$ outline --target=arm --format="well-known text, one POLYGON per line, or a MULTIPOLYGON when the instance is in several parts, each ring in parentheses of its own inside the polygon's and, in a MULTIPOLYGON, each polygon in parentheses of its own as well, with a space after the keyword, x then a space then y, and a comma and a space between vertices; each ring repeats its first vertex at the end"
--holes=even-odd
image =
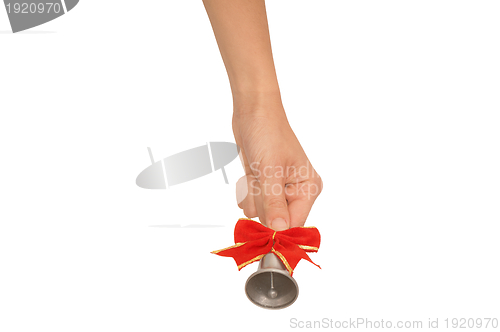
POLYGON ((256 98, 264 97, 268 99, 274 99, 279 98, 279 89, 272 54, 264 0, 204 0, 205 7, 209 16, 229 78, 234 100, 237 107, 248 106, 245 102, 252 101, 256 98))
POLYGON ((311 208, 322 188, 322 181, 313 168, 289 125, 282 103, 273 60, 264 0, 204 0, 205 7, 209 16, 229 78, 233 99, 233 132, 237 143, 240 148, 246 176, 238 182, 237 187, 248 186, 248 195, 239 204, 248 218, 258 217, 262 223, 276 230, 280 230, 304 225, 311 208))

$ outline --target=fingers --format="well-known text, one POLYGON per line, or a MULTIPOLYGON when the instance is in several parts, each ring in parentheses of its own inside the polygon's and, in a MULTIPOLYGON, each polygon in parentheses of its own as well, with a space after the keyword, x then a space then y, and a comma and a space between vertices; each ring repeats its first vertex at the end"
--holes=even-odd
POLYGON ((322 183, 319 177, 306 182, 288 186, 286 188, 290 218, 290 227, 300 227, 304 226, 311 209, 316 199, 321 192, 322 188, 322 183))
POLYGON ((288 204, 285 195, 285 178, 273 176, 261 176, 259 182, 255 176, 248 175, 239 179, 236 186, 238 206, 242 209, 246 217, 251 218, 258 217, 263 224, 277 231, 288 229, 290 226, 290 216, 288 210, 288 204))
MULTIPOLYGON (((290 228, 290 217, 288 209, 288 204, 285 195, 285 177, 277 175, 278 173, 274 171, 270 174, 266 174, 260 177, 260 184, 263 213, 263 218, 266 225, 276 231, 284 230, 290 228)), ((262 222, 262 216, 260 213, 259 216, 262 222)))
POLYGON ((239 179, 236 185, 236 193, 238 205, 243 210, 244 214, 247 218, 254 218, 258 216, 257 212, 255 199, 255 195, 253 191, 254 187, 253 182, 256 181, 254 177, 246 175, 239 179))
POLYGON ((265 225, 277 231, 284 230, 293 227, 301 227, 305 225, 308 216, 315 201, 321 192, 323 184, 321 179, 315 172, 313 177, 299 183, 292 183, 287 185, 284 177, 261 177, 262 182, 260 182, 253 176, 245 176, 240 179, 237 184, 237 192, 238 206, 243 210, 246 217, 251 218, 259 217, 260 221, 265 225))

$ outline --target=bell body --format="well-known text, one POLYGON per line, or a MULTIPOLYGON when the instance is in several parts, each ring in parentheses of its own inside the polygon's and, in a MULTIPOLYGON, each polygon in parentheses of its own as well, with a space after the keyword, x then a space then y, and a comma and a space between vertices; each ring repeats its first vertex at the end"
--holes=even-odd
POLYGON ((298 286, 296 281, 290 274, 280 259, 273 253, 267 253, 260 261, 257 271, 249 277, 245 285, 245 291, 249 300, 256 305, 268 309, 281 309, 289 306, 294 303, 298 296, 298 286))

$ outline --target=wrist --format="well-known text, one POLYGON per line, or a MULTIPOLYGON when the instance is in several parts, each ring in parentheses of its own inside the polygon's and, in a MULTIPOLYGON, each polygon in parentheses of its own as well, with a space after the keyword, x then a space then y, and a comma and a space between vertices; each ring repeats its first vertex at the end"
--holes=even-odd
POLYGON ((279 88, 276 88, 270 89, 252 89, 238 90, 232 89, 233 101, 233 111, 234 115, 240 115, 252 113, 259 113, 263 112, 267 113, 284 112, 279 88))

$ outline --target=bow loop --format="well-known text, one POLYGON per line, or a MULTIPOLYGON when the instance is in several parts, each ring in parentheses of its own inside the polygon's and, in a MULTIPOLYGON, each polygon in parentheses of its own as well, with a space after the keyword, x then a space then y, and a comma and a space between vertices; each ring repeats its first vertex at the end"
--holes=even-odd
POLYGON ((319 267, 308 257, 307 252, 317 252, 320 245, 320 232, 314 227, 297 227, 281 231, 275 231, 251 219, 241 218, 236 224, 234 234, 235 245, 222 249, 211 252, 220 256, 231 257, 235 260, 239 270, 249 264, 259 260, 265 255, 270 252, 274 253, 283 263, 291 275, 296 266, 301 259, 304 259, 319 267))

